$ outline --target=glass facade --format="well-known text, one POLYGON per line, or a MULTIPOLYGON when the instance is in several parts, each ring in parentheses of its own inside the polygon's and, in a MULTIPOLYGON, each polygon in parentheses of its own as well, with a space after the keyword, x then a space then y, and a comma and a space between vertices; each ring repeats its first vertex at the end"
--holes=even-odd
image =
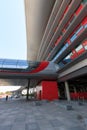
POLYGON ((65 51, 68 46, 68 44, 67 42, 57 54, 55 57, 52 61, 53 62, 65 51))
MULTIPOLYGON (((58 58, 61 54, 62 55, 63 52, 68 48, 69 44, 72 44, 73 43, 75 39, 77 39, 80 34, 84 31, 87 26, 87 17, 85 17, 82 21, 79 26, 76 27, 76 31, 75 29, 73 33, 72 31, 72 33, 68 39, 67 38, 67 43, 66 41, 63 47, 62 45, 62 48, 60 50, 53 59, 52 62, 55 62, 58 58)), ((84 52, 87 47, 87 45, 84 46, 84 49, 83 46, 84 45, 79 45, 77 49, 76 47, 76 50, 72 50, 72 54, 73 54, 71 58, 73 59, 77 57, 79 55, 83 53, 81 52, 84 52), (82 48, 82 49, 81 49, 78 51, 77 51, 81 46, 82 48)), ((69 61, 70 61, 70 60, 69 59, 69 61)))
POLYGON ((72 42, 77 38, 76 34, 75 34, 70 38, 71 42, 72 42))
POLYGON ((3 70, 1 71, 8 70, 15 70, 13 71, 18 70, 22 70, 27 71, 35 69, 37 67, 39 67, 37 66, 41 63, 39 62, 35 62, 24 60, 20 60, 6 59, 0 59, 0 71, 3 70))
POLYGON ((87 51, 87 39, 85 40, 73 50, 72 51, 71 53, 70 53, 59 63, 58 64, 60 67, 61 68, 65 65, 69 63, 82 54, 86 51, 87 51))
POLYGON ((25 69, 29 66, 28 61, 24 60, 15 60, 11 59, 13 60, 9 59, 0 59, 0 68, 4 68, 15 69, 19 68, 20 69, 25 69))
MULTIPOLYGON (((57 45, 61 43, 61 40, 69 27, 70 27, 76 17, 78 17, 78 16, 81 12, 85 6, 85 4, 87 1, 87 0, 83 0, 76 10, 75 11, 71 16, 67 23, 65 25, 60 34, 60 36, 58 36, 54 44, 54 47, 53 48, 56 46, 59 46, 57 45)), ((72 32, 68 39, 69 39, 70 42, 67 44, 71 44, 78 36, 79 35, 83 32, 86 27, 87 29, 87 15, 83 20, 81 24, 76 27, 76 31, 75 29, 74 32, 72 32)), ((61 54, 58 54, 62 52, 63 45, 61 49, 52 60, 54 63, 55 61, 59 56, 61 54)), ((64 13, 65 16, 66 14, 67 13, 69 8, 68 7, 69 7, 71 3, 68 5, 68 6, 65 12, 64 13)), ((51 53, 53 49, 52 49, 48 52, 51 54, 51 53)), ((61 19, 60 23, 63 21, 61 19)), ((56 30, 58 27, 60 24, 57 26, 56 30)), ((66 40, 64 44, 68 41, 66 40)), ((48 57, 51 57, 49 55, 48 53, 48 57)))

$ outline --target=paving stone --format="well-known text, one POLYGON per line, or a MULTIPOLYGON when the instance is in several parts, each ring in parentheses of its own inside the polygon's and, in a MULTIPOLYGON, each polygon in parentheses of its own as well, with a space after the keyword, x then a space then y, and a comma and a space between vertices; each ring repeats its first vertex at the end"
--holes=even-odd
POLYGON ((51 121, 45 120, 38 120, 38 122, 36 123, 38 123, 40 128, 42 129, 42 128, 46 127, 49 128, 47 127, 51 128, 52 126, 50 122, 51 121))
POLYGON ((26 100, 22 99, 18 99, 20 100, 14 100, 6 102, 4 101, 0 102, 0 130, 84 130, 84 129, 86 130, 87 122, 87 103, 84 104, 86 105, 80 106, 74 102, 72 102, 72 106, 74 106, 74 111, 68 111, 63 107, 60 106, 65 106, 67 105, 67 101, 62 101, 57 103, 57 106, 56 103, 58 101, 53 101, 49 103, 45 103, 45 101, 41 106, 37 106, 33 105, 33 102, 26 102, 26 100), (80 120, 77 119, 77 115, 82 115, 83 118, 80 120))
POLYGON ((11 130, 12 126, 10 125, 11 126, 4 125, 0 125, 0 130, 11 130))
POLYGON ((69 130, 63 126, 59 127, 55 127, 54 130, 69 130))
MULTIPOLYGON (((45 126, 40 129, 41 130, 54 130, 54 128, 52 127, 47 127, 45 126)), ((57 130, 58 130, 58 129, 57 128, 57 130)))
POLYGON ((15 120, 15 122, 24 122, 25 120, 25 118, 23 117, 17 117, 15 120))
POLYGON ((52 120, 50 121, 53 127, 58 127, 63 125, 63 123, 57 120, 52 120))
POLYGON ((78 127, 71 127, 66 130, 86 130, 86 129, 80 126, 76 126, 78 127))
MULTIPOLYGON (((25 130, 25 125, 19 124, 14 123, 11 130, 25 130)), ((6 130, 7 130, 7 129, 6 128, 6 130)))
POLYGON ((87 118, 84 118, 84 124, 86 127, 87 129, 87 118))
POLYGON ((40 130, 40 129, 37 123, 28 123, 30 124, 26 124, 26 126, 25 130, 40 130))

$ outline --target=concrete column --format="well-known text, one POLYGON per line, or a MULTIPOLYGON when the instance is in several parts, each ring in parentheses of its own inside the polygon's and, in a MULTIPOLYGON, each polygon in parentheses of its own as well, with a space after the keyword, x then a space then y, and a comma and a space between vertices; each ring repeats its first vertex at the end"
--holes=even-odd
POLYGON ((77 92, 75 87, 73 87, 74 89, 74 93, 76 93, 77 92))
POLYGON ((28 81, 27 92, 26 98, 28 101, 29 97, 29 90, 30 80, 28 81))
POLYGON ((70 98, 69 86, 67 81, 65 81, 65 86, 67 99, 68 101, 72 100, 70 98))

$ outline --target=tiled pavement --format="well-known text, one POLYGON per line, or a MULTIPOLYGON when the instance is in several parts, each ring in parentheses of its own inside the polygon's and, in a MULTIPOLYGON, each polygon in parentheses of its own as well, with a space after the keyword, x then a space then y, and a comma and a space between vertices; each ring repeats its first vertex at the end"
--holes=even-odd
POLYGON ((35 101, 27 101, 23 99, 18 99, 20 100, 10 100, 6 102, 7 101, 0 101, 0 130, 87 130, 87 104, 86 102, 83 106, 79 106, 77 102, 73 102, 70 104, 68 105, 72 105, 74 109, 72 110, 67 110, 66 107, 67 102, 63 101, 58 101, 46 102, 44 101, 40 103, 42 104, 36 104, 35 101))

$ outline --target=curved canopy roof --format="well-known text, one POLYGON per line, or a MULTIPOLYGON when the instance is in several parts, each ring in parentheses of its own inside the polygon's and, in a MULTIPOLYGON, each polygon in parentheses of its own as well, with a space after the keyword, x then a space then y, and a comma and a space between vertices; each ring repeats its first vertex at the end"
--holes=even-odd
POLYGON ((24 0, 25 4, 25 9, 26 23, 27 39, 27 56, 28 60, 32 60, 30 61, 36 60, 38 51, 40 46, 41 41, 46 27, 48 21, 52 10, 53 6, 55 2, 55 0, 24 0))

